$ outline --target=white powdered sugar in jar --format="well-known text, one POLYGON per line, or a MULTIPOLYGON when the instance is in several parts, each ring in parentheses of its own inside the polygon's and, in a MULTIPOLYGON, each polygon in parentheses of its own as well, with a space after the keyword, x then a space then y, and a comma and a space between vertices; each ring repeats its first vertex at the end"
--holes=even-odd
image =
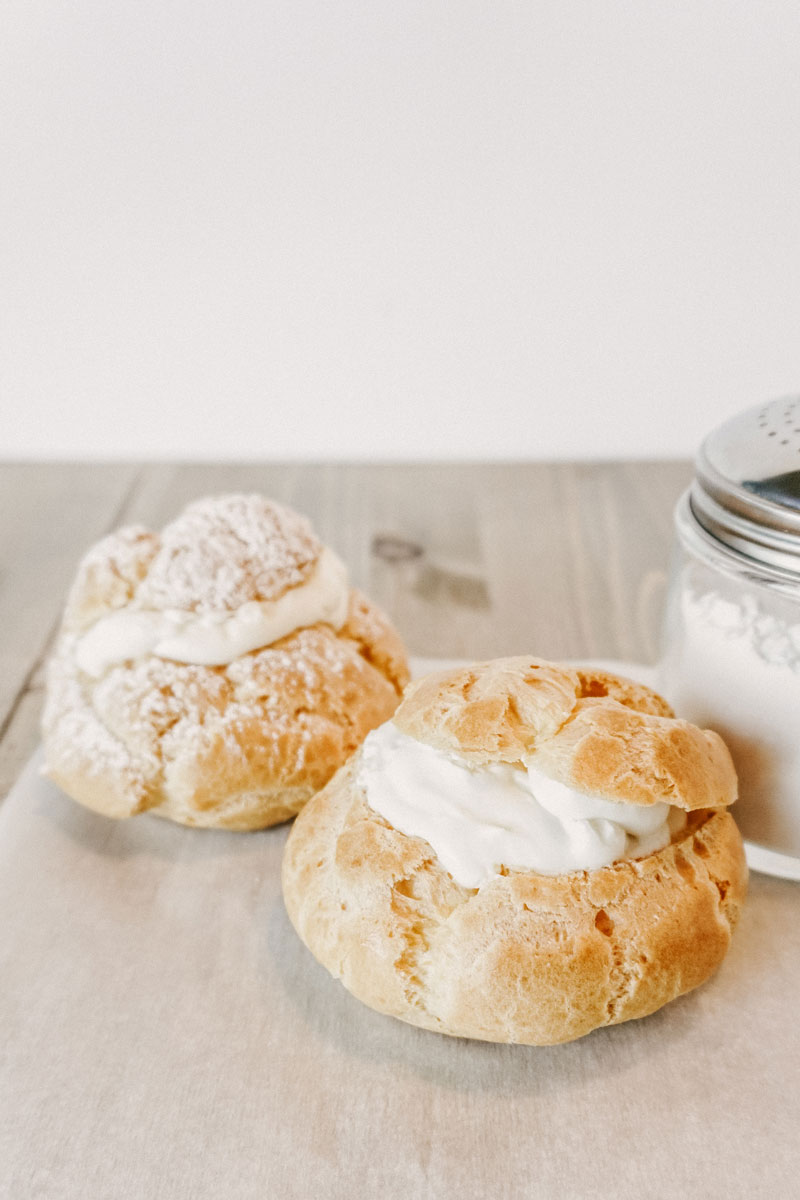
POLYGON ((683 574, 672 601, 668 622, 669 640, 661 671, 661 688, 679 715, 721 734, 731 750, 739 778, 739 798, 733 811, 744 836, 769 848, 800 856, 800 608, 773 593, 760 596, 755 586, 719 586, 701 589, 689 570, 683 574))
POLYGON ((668 601, 659 685, 679 716, 717 731, 729 745, 739 777, 739 798, 733 813, 746 839, 780 855, 794 857, 800 879, 800 397, 788 397, 739 413, 707 436, 697 456, 695 480, 676 508, 676 555, 668 601))

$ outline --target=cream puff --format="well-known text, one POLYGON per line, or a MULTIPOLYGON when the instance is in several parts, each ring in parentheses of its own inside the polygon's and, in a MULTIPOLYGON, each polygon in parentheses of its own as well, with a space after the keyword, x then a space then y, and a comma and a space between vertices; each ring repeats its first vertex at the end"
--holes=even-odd
POLYGON ((76 800, 110 817, 128 817, 146 810, 187 825, 246 830, 262 828, 292 817, 330 778, 372 729, 392 716, 409 676, 403 643, 380 610, 349 584, 346 568, 329 547, 323 546, 304 517, 259 495, 225 495, 196 501, 159 534, 140 527, 123 528, 100 541, 83 559, 68 598, 56 649, 49 665, 43 726, 46 773, 76 800))
POLYGON ((516 657, 430 675, 408 689, 393 719, 369 734, 359 752, 306 807, 289 834, 283 865, 283 894, 293 927, 317 959, 359 999, 378 1011, 440 1033, 501 1042, 541 1045, 570 1041, 594 1029, 647 1015, 707 979, 725 956, 746 890, 747 872, 741 839, 727 807, 736 798, 736 777, 728 750, 717 735, 675 718, 665 701, 645 687, 607 673, 516 657))

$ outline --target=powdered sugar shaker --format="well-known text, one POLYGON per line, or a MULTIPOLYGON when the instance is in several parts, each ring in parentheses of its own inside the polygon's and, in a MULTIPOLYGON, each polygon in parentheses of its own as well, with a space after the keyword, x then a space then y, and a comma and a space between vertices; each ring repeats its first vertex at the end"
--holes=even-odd
POLYGON ((789 397, 747 410, 731 419, 707 436, 697 456, 695 479, 676 509, 677 548, 667 603, 660 687, 679 715, 720 733, 729 745, 739 774, 740 798, 733 811, 745 839, 769 850, 800 858, 800 397, 789 397))

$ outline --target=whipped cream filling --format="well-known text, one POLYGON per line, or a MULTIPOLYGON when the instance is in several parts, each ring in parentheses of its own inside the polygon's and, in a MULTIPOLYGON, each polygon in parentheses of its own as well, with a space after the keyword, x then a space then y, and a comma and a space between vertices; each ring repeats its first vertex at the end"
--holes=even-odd
POLYGON ((476 766, 458 755, 440 751, 402 733, 391 720, 369 734, 362 748, 356 779, 365 792, 368 804, 400 832, 427 840, 446 870, 464 887, 477 888, 506 869, 525 869, 548 875, 603 867, 621 859, 641 857, 663 848, 686 823, 686 812, 662 802, 647 806, 610 801, 599 796, 578 792, 542 773, 529 762, 519 765, 496 763, 476 766))
POLYGON ((130 604, 101 618, 77 640, 75 657, 80 670, 93 677, 99 677, 113 664, 151 655, 180 662, 211 666, 226 665, 243 654, 267 646, 298 629, 322 622, 340 630, 347 617, 350 590, 346 567, 327 546, 322 551, 312 574, 304 583, 291 588, 276 600, 248 602, 235 609, 200 614, 178 609, 156 610, 130 604))

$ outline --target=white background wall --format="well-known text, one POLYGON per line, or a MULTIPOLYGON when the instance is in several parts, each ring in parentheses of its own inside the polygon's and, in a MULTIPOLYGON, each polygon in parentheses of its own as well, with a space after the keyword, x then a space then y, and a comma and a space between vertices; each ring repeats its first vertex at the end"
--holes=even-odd
POLYGON ((4 0, 0 41, 0 294, 0 454, 8 456, 558 457, 690 454, 706 430, 739 407, 800 387, 800 6, 793 0, 280 0, 4 0))

